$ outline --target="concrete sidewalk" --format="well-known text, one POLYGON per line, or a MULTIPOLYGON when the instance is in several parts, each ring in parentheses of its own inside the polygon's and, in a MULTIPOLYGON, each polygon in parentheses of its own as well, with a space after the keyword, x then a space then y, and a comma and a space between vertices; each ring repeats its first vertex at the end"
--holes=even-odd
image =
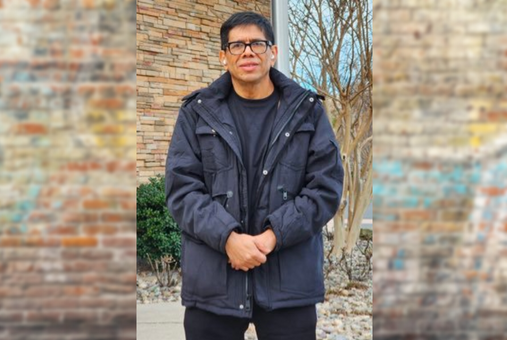
POLYGON ((147 304, 137 304, 137 340, 185 340, 183 324, 184 308, 179 301, 178 302, 174 302, 147 304))

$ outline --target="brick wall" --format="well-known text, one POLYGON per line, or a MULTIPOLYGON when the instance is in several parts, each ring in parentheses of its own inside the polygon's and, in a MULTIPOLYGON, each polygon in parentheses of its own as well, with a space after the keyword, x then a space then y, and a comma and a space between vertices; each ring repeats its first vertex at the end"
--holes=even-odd
POLYGON ((135 45, 135 0, 74 0, 2 0, 0 4, 0 295, 0 339, 135 339, 135 268, 136 264, 135 237, 135 45))
POLYGON ((416 0, 378 1, 374 0, 374 108, 375 112, 374 213, 375 243, 374 278, 374 339, 505 339, 507 308, 507 15, 504 1, 436 1, 416 0))
POLYGON ((235 12, 250 10, 258 12, 269 18, 271 1, 267 0, 258 1, 238 0, 198 0, 194 1, 184 0, 165 1, 151 0, 138 0, 137 5, 137 170, 138 184, 146 182, 149 177, 164 173, 167 151, 179 108, 183 97, 193 91, 207 86, 222 74, 223 67, 219 63, 218 55, 220 48, 220 25, 235 12))

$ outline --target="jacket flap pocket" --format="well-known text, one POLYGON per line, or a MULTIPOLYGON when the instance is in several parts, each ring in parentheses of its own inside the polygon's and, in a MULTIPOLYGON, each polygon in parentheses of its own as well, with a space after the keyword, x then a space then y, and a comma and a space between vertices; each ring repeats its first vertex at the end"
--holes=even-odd
POLYGON ((315 130, 315 126, 311 123, 303 123, 296 131, 296 133, 301 132, 314 132, 315 130))
POLYGON ((196 134, 199 135, 216 135, 216 131, 209 126, 205 125, 201 125, 203 126, 198 126, 195 131, 196 134))

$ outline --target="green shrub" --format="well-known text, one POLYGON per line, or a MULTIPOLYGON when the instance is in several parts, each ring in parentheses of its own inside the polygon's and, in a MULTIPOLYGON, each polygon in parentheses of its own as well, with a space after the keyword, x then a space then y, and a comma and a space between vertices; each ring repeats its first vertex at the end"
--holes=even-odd
POLYGON ((179 266, 181 254, 181 235, 180 230, 167 208, 165 202, 165 192, 164 177, 160 175, 156 177, 150 178, 148 183, 140 185, 137 190, 137 255, 143 259, 155 261, 168 256, 172 257, 175 261, 175 265, 179 266))

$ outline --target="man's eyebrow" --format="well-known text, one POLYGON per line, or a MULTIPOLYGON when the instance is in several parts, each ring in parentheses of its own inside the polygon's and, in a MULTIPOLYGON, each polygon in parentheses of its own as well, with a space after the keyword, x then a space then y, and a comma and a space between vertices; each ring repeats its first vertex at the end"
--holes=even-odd
POLYGON ((260 38, 254 38, 256 39, 242 40, 232 40, 228 42, 230 43, 239 42, 244 43, 248 41, 249 42, 265 41, 269 41, 268 39, 260 38))

